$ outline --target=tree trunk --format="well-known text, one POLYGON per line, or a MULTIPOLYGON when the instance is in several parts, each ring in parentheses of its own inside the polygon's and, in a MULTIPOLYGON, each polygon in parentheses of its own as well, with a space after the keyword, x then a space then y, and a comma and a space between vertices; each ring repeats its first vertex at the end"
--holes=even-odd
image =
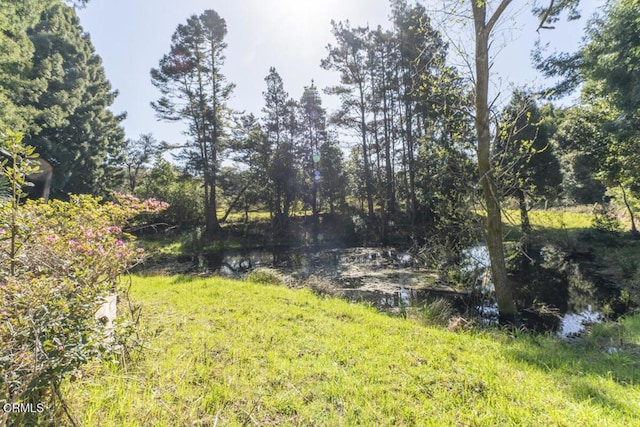
POLYGON ((386 86, 383 95, 384 132, 385 163, 386 194, 386 202, 385 204, 387 215, 395 215, 396 208, 395 203, 394 185, 393 180, 392 161, 393 163, 390 139, 387 97, 386 86))
POLYGON ((635 222, 634 215, 633 211, 628 201, 628 200, 624 186, 620 183, 620 187, 622 191, 623 199, 625 205, 627 209, 630 216, 631 222, 631 233, 635 235, 639 234, 638 233, 635 222))
MULTIPOLYGON (((227 219, 230 214, 235 207, 238 202, 248 188, 250 184, 246 183, 234 199, 227 209, 225 213, 221 219, 219 221, 220 223, 224 223, 227 219)), ((248 213, 244 216, 248 219, 248 213)))
POLYGON ((216 171, 216 153, 212 150, 211 156, 213 165, 210 171, 211 181, 209 189, 209 195, 208 204, 206 207, 206 234, 210 237, 215 236, 221 228, 220 223, 217 217, 217 199, 216 184, 217 180, 216 171))
POLYGON ((524 192, 520 189, 517 190, 517 195, 519 203, 520 212, 521 220, 521 228, 523 235, 523 241, 528 241, 531 233, 531 227, 528 215, 528 208, 524 192))
POLYGON ((366 123, 365 108, 364 89, 361 82, 359 87, 360 97, 361 133, 362 138, 363 156, 365 180, 368 214, 369 218, 373 218, 374 214, 373 194, 370 162, 366 134, 366 123))
POLYGON ((217 211, 216 194, 215 185, 211 184, 210 189, 209 204, 206 208, 206 234, 211 237, 217 234, 221 227, 219 221, 217 217, 217 211))
MULTIPOLYGON (((413 112, 408 100, 405 102, 406 128, 407 152, 408 155, 409 191, 410 212, 411 224, 413 229, 412 232, 415 231, 417 216, 417 201, 415 187, 415 177, 416 173, 415 168, 415 148, 413 130, 413 112)), ((407 93, 405 97, 409 96, 407 93)))
POLYGON ((318 194, 318 183, 314 174, 314 181, 312 187, 312 217, 314 226, 318 227, 319 223, 319 219, 318 194))
POLYGON ((503 0, 488 24, 486 22, 486 2, 479 2, 475 0, 471 0, 474 19, 476 45, 475 50, 476 79, 475 94, 475 107, 476 111, 475 124, 477 135, 477 147, 478 165, 487 213, 486 238, 491 263, 492 277, 494 283, 499 314, 501 322, 514 322, 517 313, 512 291, 508 282, 502 238, 501 210, 498 189, 494 180, 490 152, 490 120, 488 98, 489 72, 489 38, 492 27, 500 13, 508 4, 510 0, 503 0))

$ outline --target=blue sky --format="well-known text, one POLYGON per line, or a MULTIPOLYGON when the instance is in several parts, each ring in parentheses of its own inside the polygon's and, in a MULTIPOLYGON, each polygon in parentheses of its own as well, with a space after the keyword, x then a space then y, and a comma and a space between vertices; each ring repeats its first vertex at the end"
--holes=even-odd
MULTIPOLYGON (((232 108, 260 114, 263 103, 262 93, 265 89, 264 78, 272 65, 278 70, 290 95, 299 100, 305 86, 313 79, 320 89, 337 82, 338 74, 320 69, 320 60, 326 56, 326 45, 332 42, 330 19, 350 20, 353 25, 387 26, 389 11, 388 0, 91 0, 86 8, 79 11, 81 23, 90 36, 97 52, 102 58, 107 77, 119 95, 112 109, 117 113, 126 111, 128 115, 124 125, 128 138, 136 138, 142 133, 152 133, 158 139, 173 143, 185 142, 182 124, 158 122, 149 104, 160 95, 150 83, 149 71, 169 49, 171 36, 178 24, 184 23, 190 15, 212 8, 225 19, 228 27, 226 60, 223 72, 237 86, 230 104, 232 108)), ((495 67, 493 92, 507 98, 513 86, 538 85, 543 81, 531 66, 530 53, 537 36, 559 50, 574 50, 581 38, 585 19, 575 23, 560 23, 555 31, 543 31, 540 37, 535 31, 537 22, 531 17, 529 6, 517 0, 502 23, 497 30, 495 67)), ((465 28, 448 18, 435 17, 434 21, 443 22, 444 30, 452 45, 460 43, 472 48, 465 28)), ((584 17, 590 15, 602 0, 585 0, 583 4, 584 17)), ((330 111, 336 107, 336 101, 325 96, 323 102, 330 111)), ((465 73, 463 61, 454 60, 465 73)), ((429 0, 439 5, 443 0, 429 0)))

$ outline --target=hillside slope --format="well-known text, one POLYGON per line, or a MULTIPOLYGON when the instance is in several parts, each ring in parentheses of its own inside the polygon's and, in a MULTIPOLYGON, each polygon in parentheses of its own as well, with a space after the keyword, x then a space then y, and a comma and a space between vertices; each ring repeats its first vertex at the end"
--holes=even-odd
POLYGON ((309 291, 245 282, 179 276, 134 278, 132 296, 143 305, 143 325, 149 338, 145 357, 124 369, 120 367, 96 366, 93 373, 65 388, 72 409, 84 425, 116 426, 249 425, 412 425, 531 426, 550 425, 585 426, 640 425, 640 362, 637 336, 621 346, 617 354, 608 354, 603 347, 564 343, 550 338, 500 332, 452 331, 378 313, 374 309, 331 298, 318 297, 309 291))

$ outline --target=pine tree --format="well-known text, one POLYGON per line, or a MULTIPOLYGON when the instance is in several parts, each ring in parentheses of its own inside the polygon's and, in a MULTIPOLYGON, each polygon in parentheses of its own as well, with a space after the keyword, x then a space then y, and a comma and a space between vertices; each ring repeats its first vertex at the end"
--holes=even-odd
POLYGON ((128 139, 125 143, 125 150, 123 162, 127 179, 128 189, 134 195, 137 186, 139 185, 140 178, 143 172, 150 162, 155 159, 165 150, 169 148, 165 142, 160 143, 150 134, 141 134, 137 140, 128 139))
POLYGON ((265 115, 263 119, 270 158, 268 169, 270 182, 274 190, 269 205, 277 226, 282 229, 286 228, 290 214, 298 189, 298 175, 296 158, 294 152, 294 146, 298 133, 297 104, 292 100, 284 89, 283 81, 275 68, 271 67, 269 73, 265 79, 268 88, 263 94, 265 101, 265 105, 262 110, 265 115))
POLYGON ((26 139, 27 143, 34 146, 43 157, 50 159, 55 168, 52 189, 58 193, 87 193, 100 194, 119 185, 123 178, 118 166, 122 160, 124 132, 120 124, 125 115, 115 116, 109 109, 117 95, 106 78, 100 57, 96 54, 89 37, 83 30, 73 9, 58 2, 42 12, 39 22, 27 33, 34 47, 30 80, 39 83, 43 89, 22 98, 22 106, 34 108, 32 128, 26 139))
POLYGON ((227 33, 226 21, 213 10, 207 10, 199 15, 192 15, 186 23, 178 26, 172 37, 170 52, 161 59, 158 67, 151 70, 152 83, 161 91, 161 98, 151 104, 160 119, 167 121, 183 120, 188 124, 188 133, 191 138, 183 152, 183 157, 194 170, 204 177, 204 204, 207 235, 212 236, 221 228, 217 217, 218 199, 216 190, 220 165, 225 151, 227 120, 229 113, 227 103, 234 86, 228 83, 221 69, 225 61, 224 51, 227 46, 224 40, 227 33))
POLYGON ((15 131, 26 132, 31 129, 36 109, 33 104, 38 94, 46 90, 46 81, 31 79, 31 61, 34 51, 34 46, 27 34, 27 30, 35 25, 40 19, 40 14, 53 0, 26 1, 0 0, 0 127, 4 129, 11 129, 15 131))
POLYGON ((302 160, 302 165, 305 188, 305 199, 310 203, 314 225, 318 227, 319 221, 319 204, 318 199, 322 176, 319 166, 322 152, 322 147, 328 144, 328 136, 326 126, 326 112, 322 106, 322 102, 316 86, 312 81, 311 85, 305 88, 299 104, 300 106, 300 139, 298 151, 302 160))
POLYGON ((344 161, 342 151, 335 142, 330 139, 321 145, 318 166, 318 170, 320 174, 320 199, 319 210, 327 203, 330 214, 345 207, 346 193, 348 185, 348 179, 344 167, 344 161))
POLYGON ((338 95, 341 101, 341 108, 335 116, 333 120, 343 127, 356 131, 360 140, 361 157, 363 164, 364 179, 367 203, 367 214, 372 219, 374 215, 374 193, 368 124, 368 117, 370 110, 367 100, 370 83, 367 73, 368 45, 368 28, 358 28, 352 29, 348 21, 344 23, 332 21, 332 31, 337 44, 327 46, 328 56, 321 63, 322 68, 340 72, 341 84, 327 89, 327 93, 338 95))

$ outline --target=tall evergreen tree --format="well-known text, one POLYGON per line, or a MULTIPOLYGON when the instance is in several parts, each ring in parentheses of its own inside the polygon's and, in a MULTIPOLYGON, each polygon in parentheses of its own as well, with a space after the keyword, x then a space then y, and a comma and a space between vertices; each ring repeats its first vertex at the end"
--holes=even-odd
POLYGON ((320 200, 318 209, 327 209, 323 207, 327 205, 330 213, 334 213, 344 207, 346 198, 348 183, 348 178, 345 170, 342 150, 338 146, 330 137, 320 148, 318 167, 320 179, 320 200))
POLYGON ((27 30, 38 22, 43 5, 11 0, 0 0, 0 125, 3 129, 10 128, 14 130, 24 132, 30 128, 35 109, 32 105, 26 104, 22 101, 31 92, 40 92, 44 89, 42 82, 34 82, 29 77, 33 45, 27 34, 27 30))
POLYGON ((222 178, 227 182, 221 187, 229 189, 225 192, 229 200, 227 211, 221 221, 225 220, 232 209, 240 206, 244 209, 245 221, 248 221, 248 214, 250 209, 258 206, 262 208, 271 206, 273 195, 273 185, 269 174, 272 151, 266 133, 256 117, 252 114, 242 115, 234 132, 230 147, 234 154, 229 158, 236 163, 236 167, 227 169, 230 173, 222 178))
POLYGON ((51 160, 55 169, 52 189, 60 193, 102 193, 118 185, 123 179, 118 167, 122 160, 124 132, 120 124, 125 115, 115 116, 109 109, 117 95, 106 78, 100 57, 96 54, 89 37, 83 30, 73 8, 57 2, 42 12, 39 22, 27 32, 34 49, 29 80, 40 83, 44 89, 22 98, 22 106, 34 108, 32 128, 27 134, 26 142, 34 146, 41 155, 51 160))
POLYGON ((300 108, 300 136, 299 151, 302 162, 302 166, 305 185, 305 196, 311 207, 313 221, 316 226, 319 224, 319 203, 318 199, 321 182, 321 173, 319 169, 322 147, 328 144, 328 135, 326 127, 326 112, 322 106, 321 98, 316 87, 312 80, 311 85, 304 88, 304 91, 299 104, 300 108))
POLYGON ((282 79, 275 68, 271 67, 268 75, 264 78, 268 88, 263 93, 265 104, 262 110, 264 114, 263 121, 267 137, 269 162, 267 167, 273 192, 269 202, 270 211, 278 228, 285 228, 297 193, 297 164, 294 152, 295 139, 298 131, 297 122, 296 105, 285 90, 282 79))
POLYGON ((340 72, 340 85, 326 89, 328 93, 338 95, 341 101, 341 108, 335 116, 334 119, 339 125, 356 132, 360 141, 367 203, 367 214, 372 218, 374 214, 374 191, 370 147, 370 138, 367 119, 370 110, 367 99, 370 83, 367 70, 368 50, 368 28, 351 28, 349 22, 332 22, 332 31, 336 41, 336 46, 328 45, 328 57, 321 61, 321 66, 325 69, 340 72))
POLYGON ((418 189, 417 176, 422 163, 419 158, 421 144, 430 143, 437 127, 443 128, 444 116, 449 117, 451 106, 463 98, 452 94, 460 92, 454 85, 455 73, 445 67, 446 45, 437 31, 432 28, 425 8, 418 4, 410 5, 406 0, 393 0, 392 7, 393 31, 383 31, 380 27, 373 31, 368 28, 351 28, 349 23, 334 23, 333 31, 337 45, 328 47, 329 54, 322 64, 324 68, 340 72, 342 84, 328 89, 328 93, 340 96, 342 107, 333 118, 338 125, 355 133, 360 143, 359 158, 363 163, 362 167, 367 199, 367 211, 372 217, 375 209, 380 208, 384 235, 387 231, 384 227, 398 210, 398 206, 402 207, 415 226, 420 205, 417 195, 424 189, 418 189), (438 103, 449 105, 447 113, 443 114, 446 109, 438 103))
POLYGON ((229 110, 226 104, 234 86, 228 83, 221 69, 225 61, 224 51, 227 46, 224 41, 227 31, 225 20, 212 10, 207 10, 199 15, 192 15, 186 23, 178 26, 172 37, 170 52, 160 60, 159 67, 151 70, 152 83, 160 90, 162 97, 151 104, 160 119, 168 121, 184 120, 187 124, 190 140, 183 154, 190 165, 204 177, 204 203, 207 234, 212 236, 220 227, 217 211, 218 203, 216 189, 221 161, 226 147, 226 120, 229 114, 229 110))
MULTIPOLYGON (((372 84, 375 88, 371 96, 371 104, 374 112, 378 111, 377 118, 374 113, 374 127, 377 152, 381 153, 384 160, 384 179, 380 180, 384 187, 384 209, 386 214, 385 223, 395 214, 397 205, 396 200, 395 154, 396 126, 394 119, 398 115, 394 108, 397 104, 398 80, 396 74, 399 55, 396 41, 395 33, 391 31, 384 31, 379 27, 371 35, 370 69, 372 84)), ((382 175, 380 170, 378 175, 382 175)))

